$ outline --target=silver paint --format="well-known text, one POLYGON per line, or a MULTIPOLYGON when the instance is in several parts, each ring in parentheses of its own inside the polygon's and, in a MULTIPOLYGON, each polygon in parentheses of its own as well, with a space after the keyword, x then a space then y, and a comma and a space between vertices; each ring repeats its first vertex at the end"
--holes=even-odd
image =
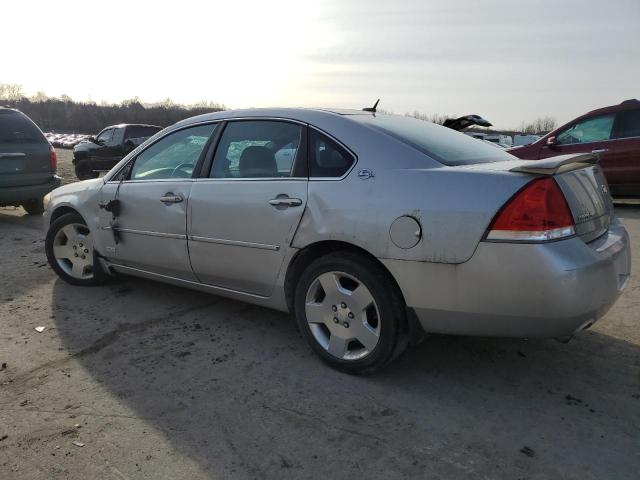
POLYGON ((398 284, 408 307, 414 310, 426 331, 480 335, 565 336, 603 315, 624 288, 629 272, 628 236, 614 216, 600 170, 589 158, 549 159, 533 165, 530 161, 516 160, 448 168, 398 140, 352 120, 351 116, 324 110, 298 109, 258 109, 215 113, 187 119, 156 134, 120 162, 103 178, 67 185, 53 191, 45 216, 46 227, 58 208, 72 208, 82 215, 93 235, 94 247, 104 267, 287 311, 284 284, 288 268, 298 251, 324 241, 340 242, 362 249, 380 261, 398 284), (98 207, 99 202, 114 198, 118 172, 141 151, 172 131, 190 125, 240 118, 280 118, 308 124, 337 140, 350 149, 358 160, 344 178, 300 179, 191 179, 121 182, 119 196, 124 208, 115 223, 123 238, 119 244, 114 241, 111 215, 98 207), (576 219, 576 237, 548 243, 524 244, 483 241, 488 226, 499 209, 518 191, 538 175, 553 175, 562 189, 576 219), (395 220, 404 217, 415 219, 421 230, 417 244, 410 248, 396 245, 389 234, 395 220), (171 203, 161 201, 166 196, 182 196, 183 201, 171 203), (376 172, 362 181, 359 172, 376 172), (285 197, 301 201, 276 202, 285 197))

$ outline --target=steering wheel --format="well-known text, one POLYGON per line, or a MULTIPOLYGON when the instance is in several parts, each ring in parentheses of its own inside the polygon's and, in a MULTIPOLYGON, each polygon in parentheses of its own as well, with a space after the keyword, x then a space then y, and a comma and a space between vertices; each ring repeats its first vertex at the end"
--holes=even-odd
POLYGON ((176 172, 181 172, 181 174, 177 176, 180 178, 190 178, 192 174, 182 169, 189 167, 193 170, 195 164, 191 163, 183 163, 178 165, 178 166, 174 168, 170 176, 172 178, 176 177, 176 172))

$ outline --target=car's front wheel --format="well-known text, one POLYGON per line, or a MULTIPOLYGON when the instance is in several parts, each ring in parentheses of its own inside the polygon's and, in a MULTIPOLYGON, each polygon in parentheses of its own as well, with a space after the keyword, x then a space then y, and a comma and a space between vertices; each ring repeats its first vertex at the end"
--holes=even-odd
POLYGON ((82 216, 76 213, 68 213, 55 220, 51 225, 47 233, 45 243, 45 250, 49 264, 59 277, 70 284, 84 286, 96 285, 102 283, 107 277, 101 267, 93 248, 93 237, 82 216))
POLYGON ((299 279, 295 293, 295 313, 299 328, 314 351, 326 362, 333 367, 351 373, 371 373, 387 364, 404 344, 402 336, 405 335, 406 317, 404 302, 398 288, 379 264, 363 255, 350 252, 337 252, 319 258, 306 268, 299 279))

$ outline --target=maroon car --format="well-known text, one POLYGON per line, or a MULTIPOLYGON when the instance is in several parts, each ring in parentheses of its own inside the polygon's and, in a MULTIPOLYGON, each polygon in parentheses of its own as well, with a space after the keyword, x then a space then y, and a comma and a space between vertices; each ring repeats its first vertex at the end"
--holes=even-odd
POLYGON ((633 194, 640 194, 640 100, 634 99, 625 101, 618 105, 597 109, 577 118, 549 133, 530 145, 512 148, 508 152, 522 159, 542 159, 558 155, 578 153, 596 153, 600 155, 600 164, 610 185, 611 192, 618 195, 633 194))

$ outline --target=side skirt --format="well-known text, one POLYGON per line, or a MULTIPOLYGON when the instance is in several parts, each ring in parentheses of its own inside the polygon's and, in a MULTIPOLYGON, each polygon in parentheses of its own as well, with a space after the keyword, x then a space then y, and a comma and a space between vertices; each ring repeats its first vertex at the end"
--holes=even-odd
POLYGON ((267 297, 216 286, 185 280, 132 267, 106 262, 104 262, 108 268, 117 272, 170 284, 221 296, 285 312, 289 312, 284 299, 284 293, 267 297))

